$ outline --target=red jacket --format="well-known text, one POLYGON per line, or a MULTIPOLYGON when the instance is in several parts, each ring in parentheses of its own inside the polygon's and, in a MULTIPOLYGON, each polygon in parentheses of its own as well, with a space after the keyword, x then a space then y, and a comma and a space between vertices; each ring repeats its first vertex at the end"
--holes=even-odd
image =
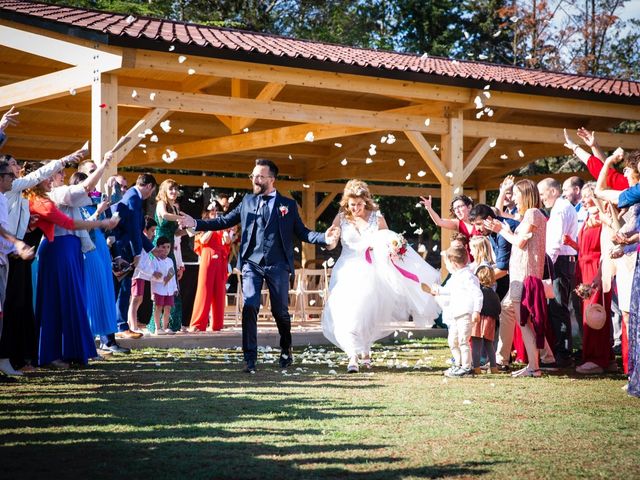
MULTIPOLYGON (((610 168, 607 173, 607 184, 611 189, 621 191, 629 188, 628 180, 623 175, 613 168, 610 168)), ((593 155, 588 159, 587 168, 593 177, 597 179, 603 167, 603 162, 593 155)))
POLYGON ((528 276, 524 279, 523 286, 523 290, 520 311, 521 315, 520 320, 520 325, 524 327, 530 318, 533 324, 536 337, 536 345, 538 349, 544 348, 545 336, 551 345, 555 344, 553 340, 554 336, 548 318, 547 300, 545 294, 542 280, 533 276, 528 276))

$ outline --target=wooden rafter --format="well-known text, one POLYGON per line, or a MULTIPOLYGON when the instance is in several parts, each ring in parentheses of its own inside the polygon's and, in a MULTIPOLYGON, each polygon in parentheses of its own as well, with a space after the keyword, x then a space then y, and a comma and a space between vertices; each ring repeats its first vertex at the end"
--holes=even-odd
POLYGON ((420 132, 408 131, 404 131, 405 134, 409 140, 414 146, 416 150, 436 177, 441 184, 448 184, 449 180, 447 176, 447 169, 433 149, 429 143, 420 132))

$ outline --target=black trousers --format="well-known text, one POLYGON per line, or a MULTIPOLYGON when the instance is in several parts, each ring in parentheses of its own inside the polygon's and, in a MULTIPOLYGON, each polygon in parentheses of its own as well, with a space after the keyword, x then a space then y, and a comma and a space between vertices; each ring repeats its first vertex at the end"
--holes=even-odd
POLYGON ((565 255, 557 258, 554 264, 554 269, 555 277, 553 283, 555 298, 549 301, 549 317, 555 336, 555 343, 553 347, 553 352, 556 359, 569 359, 572 349, 572 340, 571 323, 569 307, 570 301, 570 297, 575 276, 576 260, 576 256, 565 255))

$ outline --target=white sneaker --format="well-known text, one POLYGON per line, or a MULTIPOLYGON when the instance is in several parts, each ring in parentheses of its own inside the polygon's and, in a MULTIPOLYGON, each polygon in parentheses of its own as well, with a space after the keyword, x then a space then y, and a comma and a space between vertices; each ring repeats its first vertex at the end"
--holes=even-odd
POLYGON ((600 374, 604 372, 603 368, 593 362, 586 362, 576 368, 576 372, 582 374, 600 374))
POLYGON ((347 367, 347 373, 358 373, 359 371, 358 358, 356 357, 352 357, 349 362, 348 366, 347 367))
POLYGON ((4 359, 0 359, 0 371, 1 371, 7 375, 16 376, 22 376, 23 372, 14 369, 10 362, 11 361, 7 358, 2 358, 4 359))
POLYGON ((539 370, 533 370, 528 367, 524 367, 524 368, 519 370, 512 373, 512 377, 540 377, 542 376, 542 372, 538 369, 539 370))
POLYGON ((172 330, 168 328, 164 330, 165 334, 170 335, 176 335, 174 334, 177 333, 172 330))
POLYGON ((156 336, 162 336, 167 335, 166 331, 163 329, 157 329, 154 334, 156 336))

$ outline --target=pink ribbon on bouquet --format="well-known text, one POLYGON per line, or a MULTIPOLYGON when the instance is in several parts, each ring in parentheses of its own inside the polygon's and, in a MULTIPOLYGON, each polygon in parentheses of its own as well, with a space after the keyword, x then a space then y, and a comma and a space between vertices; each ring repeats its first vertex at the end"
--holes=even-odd
MULTIPOLYGON (((395 264, 395 262, 391 259, 392 264, 404 277, 416 282, 420 283, 418 276, 402 268, 395 264)), ((370 247, 365 250, 365 258, 368 263, 371 264, 372 260, 370 252, 373 249, 370 247)))

